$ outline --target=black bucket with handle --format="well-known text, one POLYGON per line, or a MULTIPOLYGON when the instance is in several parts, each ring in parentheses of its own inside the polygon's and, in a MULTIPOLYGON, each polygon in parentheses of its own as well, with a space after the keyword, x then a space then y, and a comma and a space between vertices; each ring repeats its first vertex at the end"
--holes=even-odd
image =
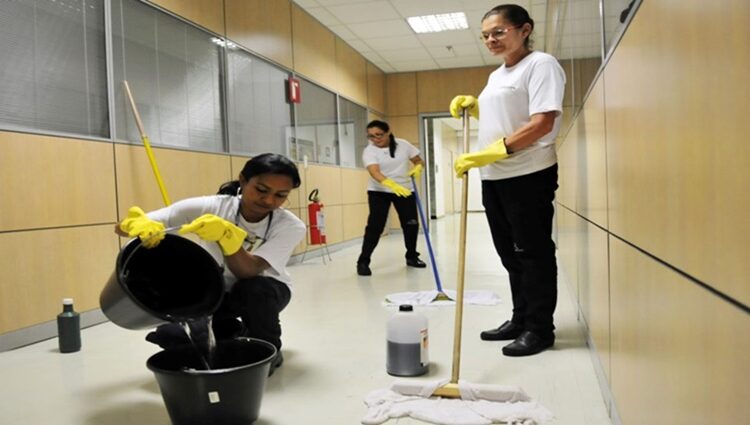
POLYGON ((166 322, 184 322, 212 315, 219 306, 224 295, 223 270, 206 250, 191 240, 177 235, 166 234, 164 238, 156 247, 146 249, 138 238, 130 240, 119 253, 116 262, 116 268, 100 295, 100 306, 105 316, 115 324, 121 327, 134 330, 151 328, 166 322))

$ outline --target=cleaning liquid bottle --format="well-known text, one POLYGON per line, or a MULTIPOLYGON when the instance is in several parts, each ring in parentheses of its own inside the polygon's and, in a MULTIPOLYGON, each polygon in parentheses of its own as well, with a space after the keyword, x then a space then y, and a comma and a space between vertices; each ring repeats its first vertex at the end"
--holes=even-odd
POLYGON ((429 368, 428 345, 428 321, 425 316, 414 311, 412 305, 399 305, 399 311, 393 314, 387 324, 387 358, 386 365, 388 374, 395 376, 417 376, 425 374, 429 368))
POLYGON ((57 317, 59 352, 64 353, 78 352, 81 348, 80 325, 80 314, 74 311, 73 303, 73 299, 66 297, 63 301, 63 311, 57 317))

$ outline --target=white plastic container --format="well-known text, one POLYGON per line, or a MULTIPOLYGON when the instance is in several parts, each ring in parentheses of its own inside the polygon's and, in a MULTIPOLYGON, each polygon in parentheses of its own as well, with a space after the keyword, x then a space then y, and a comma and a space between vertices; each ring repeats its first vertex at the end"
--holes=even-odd
POLYGON ((417 376, 425 374, 429 370, 428 341, 428 321, 425 316, 413 311, 412 305, 401 305, 398 312, 392 315, 387 324, 387 358, 386 365, 388 374, 395 376, 417 376))

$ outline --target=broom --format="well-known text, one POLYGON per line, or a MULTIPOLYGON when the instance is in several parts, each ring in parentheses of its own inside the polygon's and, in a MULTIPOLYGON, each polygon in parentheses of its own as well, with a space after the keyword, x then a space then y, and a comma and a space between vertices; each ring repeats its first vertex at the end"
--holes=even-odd
POLYGON ((444 291, 442 287, 440 277, 438 272, 428 229, 426 219, 418 193, 417 186, 413 175, 411 178, 419 214, 422 224, 422 226, 428 248, 429 255, 438 293, 437 294, 433 301, 454 301, 444 291))
POLYGON ((168 206, 171 204, 170 200, 168 196, 153 153, 150 144, 148 137, 144 130, 142 122, 133 98, 127 81, 123 81, 124 89, 127 96, 139 131, 152 169, 154 174, 163 200, 165 205, 168 206))

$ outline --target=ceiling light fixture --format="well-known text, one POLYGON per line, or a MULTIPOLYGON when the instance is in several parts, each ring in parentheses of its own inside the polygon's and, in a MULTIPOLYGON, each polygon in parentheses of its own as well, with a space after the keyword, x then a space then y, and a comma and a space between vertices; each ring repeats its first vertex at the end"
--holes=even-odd
POLYGON ((417 33, 425 33, 467 29, 468 26, 465 14, 462 12, 453 13, 408 17, 407 21, 413 30, 417 33))

